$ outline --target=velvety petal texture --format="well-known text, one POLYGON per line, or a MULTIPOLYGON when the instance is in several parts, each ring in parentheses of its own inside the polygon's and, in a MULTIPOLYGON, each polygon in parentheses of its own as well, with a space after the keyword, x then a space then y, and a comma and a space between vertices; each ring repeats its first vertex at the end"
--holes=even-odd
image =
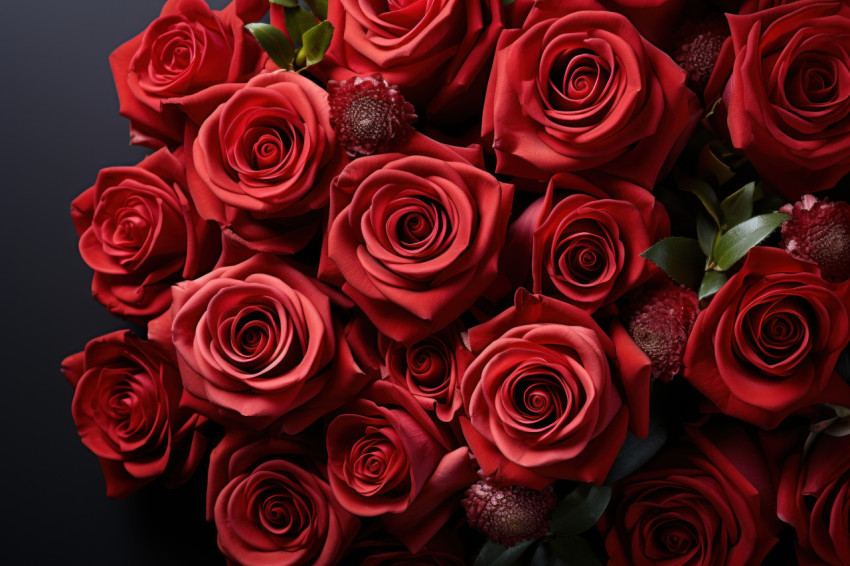
POLYGON ((699 107, 695 95, 685 86, 686 74, 672 59, 642 37, 625 16, 607 11, 593 0, 560 0, 534 4, 522 29, 504 31, 500 37, 485 100, 482 135, 491 142, 497 156, 496 171, 534 179, 546 179, 554 173, 601 169, 650 189, 680 151, 695 122, 699 107))
MULTIPOLYGON (((648 402, 649 372, 641 373, 646 381, 630 383, 628 392, 618 380, 616 354, 613 343, 587 313, 573 306, 539 295, 530 295, 522 289, 517 293, 514 306, 491 320, 470 330, 470 342, 475 358, 463 376, 461 384, 465 416, 460 419, 464 435, 484 473, 499 485, 522 485, 541 490, 556 479, 601 483, 605 478, 626 436, 629 420, 628 400, 648 402)), ((645 437, 647 422, 633 426, 636 433, 645 437)), ((636 409, 636 413, 648 416, 647 410, 636 409)))
POLYGON ((276 429, 292 434, 299 432, 318 418, 340 405, 365 385, 367 379, 355 362, 323 286, 284 261, 272 256, 259 254, 238 265, 220 268, 197 280, 175 286, 170 328, 171 339, 177 352, 183 382, 188 392, 196 398, 198 409, 221 422, 233 422, 258 430, 276 424, 276 429))
POLYGON ((70 356, 62 362, 62 371, 75 390, 71 410, 82 442, 99 457, 106 481, 108 497, 123 498, 154 480, 161 478, 168 484, 177 485, 189 478, 203 457, 207 441, 197 428, 206 420, 182 405, 183 390, 177 366, 162 348, 139 338, 129 331, 117 331, 90 341, 83 352, 70 356))
POLYGON ((220 235, 217 228, 200 218, 188 194, 182 150, 175 155, 165 149, 160 149, 135 166, 106 168, 100 171, 96 183, 72 202, 71 215, 80 240, 79 247, 83 259, 95 272, 92 283, 92 292, 96 299, 116 315, 142 322, 166 311, 171 303, 171 285, 185 279, 191 279, 209 271, 217 260, 220 250, 220 235))
POLYGON ((850 387, 834 371, 838 357, 849 342, 848 286, 828 283, 819 276, 816 266, 793 259, 780 249, 756 247, 749 252, 741 270, 724 285, 706 309, 698 315, 685 352, 684 377, 722 412, 766 429, 775 427, 787 416, 800 409, 824 402, 843 403, 850 401, 850 387))
POLYGON ((273 564, 285 566, 328 566, 337 564, 359 529, 359 521, 337 503, 326 480, 321 459, 315 451, 304 442, 305 438, 255 438, 241 431, 231 431, 216 447, 211 454, 208 487, 208 518, 215 521, 219 547, 230 563, 247 566, 273 564))
POLYGON ((733 72, 723 97, 728 110, 728 129, 735 147, 742 149, 764 179, 786 199, 795 200, 804 194, 830 189, 850 170, 850 5, 843 1, 805 0, 746 15, 729 16, 735 59, 733 72))
POLYGON ((176 106, 163 106, 164 102, 190 97, 203 89, 225 83, 244 82, 261 69, 262 50, 244 27, 247 18, 260 18, 265 9, 253 7, 245 10, 245 3, 234 2, 224 11, 213 11, 204 0, 169 0, 163 7, 162 13, 143 33, 116 49, 109 58, 120 102, 120 114, 130 119, 130 142, 156 148, 165 145, 173 146, 182 142, 185 117, 176 106))
POLYGON ((331 191, 330 225, 326 241, 328 262, 323 259, 320 277, 339 286, 361 308, 382 333, 397 341, 410 345, 445 327, 471 306, 498 274, 498 257, 504 243, 512 203, 513 186, 499 181, 484 170, 479 147, 459 150, 416 133, 397 152, 359 158, 352 162, 334 180, 331 191))

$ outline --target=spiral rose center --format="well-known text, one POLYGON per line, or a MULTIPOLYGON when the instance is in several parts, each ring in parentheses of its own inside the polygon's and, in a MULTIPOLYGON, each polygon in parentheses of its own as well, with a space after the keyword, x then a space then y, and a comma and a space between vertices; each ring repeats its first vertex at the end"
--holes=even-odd
POLYGON ((837 80, 839 73, 836 61, 830 58, 825 58, 814 55, 800 57, 790 71, 789 78, 791 85, 788 89, 789 99, 794 106, 801 109, 809 109, 813 106, 817 106, 834 101, 838 93, 839 85, 837 80))
POLYGON ((744 316, 745 334, 750 348, 762 363, 772 366, 783 363, 792 363, 802 355, 810 346, 810 341, 808 321, 809 307, 805 302, 793 297, 783 297, 769 300, 750 309, 744 316))
POLYGON ((386 492, 396 487, 405 476, 407 468, 406 456, 398 450, 392 440, 393 431, 369 427, 364 435, 355 442, 349 451, 346 468, 349 470, 350 480, 349 484, 361 494, 367 496, 386 492))
POLYGON ((410 348, 407 353, 407 365, 409 378, 417 385, 418 389, 428 392, 433 392, 443 388, 447 380, 450 364, 449 353, 442 343, 438 344, 425 342, 418 344, 410 348))
POLYGON ((445 246, 450 231, 447 213, 444 207, 436 201, 426 197, 400 197, 394 204, 394 211, 389 215, 387 223, 389 230, 395 237, 391 239, 396 252, 403 256, 414 257, 430 256, 439 253, 445 246))
POLYGON ((167 32, 163 33, 154 39, 151 51, 152 55, 150 63, 151 69, 150 76, 154 81, 159 77, 164 83, 183 73, 190 67, 195 55, 197 42, 189 24, 181 21, 174 24, 167 32))
POLYGON ((588 285, 598 282, 609 271, 610 242, 604 236, 594 233, 580 231, 580 232, 561 234, 553 251, 554 261, 557 266, 557 272, 571 283, 578 285, 588 285))
POLYGON ((585 49, 572 49, 560 53, 555 59, 549 73, 548 84, 548 101, 553 109, 566 112, 571 112, 592 107, 603 100, 611 82, 611 67, 605 59, 596 53, 585 49))
POLYGON ((266 532, 277 537, 285 537, 283 541, 296 537, 306 529, 310 528, 311 519, 314 515, 315 509, 297 493, 293 492, 284 477, 265 477, 249 490, 256 519, 266 532))
POLYGON ((551 425, 566 414, 571 413, 574 404, 569 393, 559 379, 546 368, 530 368, 511 384, 509 389, 511 402, 517 421, 525 426, 537 429, 542 429, 551 425))

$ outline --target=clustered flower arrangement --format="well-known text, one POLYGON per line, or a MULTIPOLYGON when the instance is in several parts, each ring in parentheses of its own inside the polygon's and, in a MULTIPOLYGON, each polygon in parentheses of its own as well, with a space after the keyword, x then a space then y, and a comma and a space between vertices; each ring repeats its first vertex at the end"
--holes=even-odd
POLYGON ((850 361, 850 212, 845 178, 850 171, 850 1, 518 0, 270 0, 236 0, 219 12, 200 0, 168 0, 160 17, 110 56, 123 116, 130 120, 131 141, 153 150, 139 165, 107 168, 71 205, 82 257, 94 271, 92 293, 111 313, 144 327, 143 337, 129 330, 98 337, 63 362, 63 373, 76 389, 71 410, 83 443, 100 458, 109 497, 123 497, 156 480, 175 487, 194 474, 207 475, 207 519, 215 523, 220 551, 231 564, 500 564, 753 566, 778 555, 783 563, 850 565, 850 361))

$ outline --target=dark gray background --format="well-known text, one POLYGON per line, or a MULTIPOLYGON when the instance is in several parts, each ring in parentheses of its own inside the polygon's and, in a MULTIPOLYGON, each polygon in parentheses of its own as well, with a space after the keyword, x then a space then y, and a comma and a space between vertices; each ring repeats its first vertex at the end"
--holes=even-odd
MULTIPOLYGON (((82 350, 87 340, 127 325, 107 313, 90 295, 91 272, 78 256, 77 239, 69 214, 70 201, 93 183, 100 167, 138 163, 147 151, 128 146, 128 123, 120 116, 107 55, 116 47, 142 31, 158 15, 165 0, 50 0, 33 2, 3 1, 0 47, 2 196, 0 200, 0 279, 3 301, 0 371, 0 421, 2 436, 0 491, 0 561, 4 564, 223 564, 215 548, 215 530, 205 522, 201 481, 175 492, 150 487, 122 501, 108 500, 98 461, 79 441, 70 412, 72 390, 58 370, 64 356, 82 350)), ((212 1, 213 7, 222 7, 226 2, 212 1)))

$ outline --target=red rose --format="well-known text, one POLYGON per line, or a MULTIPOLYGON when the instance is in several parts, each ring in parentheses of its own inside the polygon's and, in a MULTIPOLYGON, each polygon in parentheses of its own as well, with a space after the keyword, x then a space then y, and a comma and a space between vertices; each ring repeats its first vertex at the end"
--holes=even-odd
MULTIPOLYGON (((522 288, 516 295, 516 305, 486 323, 472 328, 469 333, 472 350, 477 356, 462 377, 461 388, 466 416, 461 418, 463 433, 484 473, 501 485, 521 485, 540 490, 556 479, 602 483, 625 439, 630 414, 615 380, 616 355, 613 343, 587 313, 573 306, 539 295, 528 295, 522 288)), ((640 405, 648 405, 649 371, 641 371, 641 379, 623 388, 636 408, 633 416, 649 414, 640 405)), ((646 436, 648 421, 635 418, 633 428, 638 435, 646 436)))
POLYGON ((762 177, 786 199, 795 200, 804 194, 832 188, 850 169, 850 61, 847 54, 850 49, 850 4, 840 1, 813 1, 792 2, 786 6, 742 16, 728 16, 736 60, 723 98, 728 110, 728 126, 733 144, 744 152, 762 177))
POLYGON ((111 313, 127 318, 141 320, 153 317, 168 309, 171 302, 171 284, 195 277, 211 269, 220 251, 220 235, 216 229, 199 217, 187 195, 183 163, 164 147, 133 167, 112 167, 101 170, 95 184, 74 200, 71 209, 72 218, 80 238, 79 249, 84 260, 95 272, 92 284, 92 293, 111 313))
POLYGON ((522 29, 504 31, 500 37, 485 100, 482 136, 492 140, 497 159, 496 172, 543 180, 558 172, 598 169, 651 188, 659 176, 674 160, 692 128, 698 109, 697 97, 685 87, 686 75, 667 55, 644 39, 623 15, 606 11, 593 0, 564 0, 534 5, 522 29))
POLYGON ((513 224, 509 233, 509 244, 502 258, 502 269, 519 287, 526 282, 529 268, 534 292, 561 298, 592 313, 601 306, 611 303, 649 277, 651 264, 639 255, 658 240, 669 234, 669 220, 664 209, 649 192, 628 182, 612 178, 596 184, 570 174, 558 174, 551 180, 546 196, 532 203, 513 224))
POLYGON ((207 440, 196 430, 204 419, 181 405, 183 391, 178 370, 173 361, 154 344, 142 340, 129 331, 116 331, 88 342, 84 351, 66 358, 62 363, 62 371, 75 390, 72 406, 72 414, 83 443, 99 457, 106 482, 108 497, 123 498, 157 478, 163 477, 168 485, 178 485, 190 477, 204 454, 207 440))
MULTIPOLYGON (((280 254, 294 253, 303 248, 316 232, 324 216, 322 209, 328 205, 330 180, 341 166, 341 156, 335 149, 335 135, 330 123, 326 91, 298 73, 275 72, 258 76, 239 88, 204 120, 194 141, 189 183, 201 216, 218 222, 227 234, 246 246, 261 251, 280 254)), ((189 107, 212 106, 219 102, 222 91, 197 96, 197 102, 189 107)))
POLYGON ((327 256, 333 264, 325 262, 320 273, 322 277, 342 286, 342 290, 362 309, 382 333, 397 341, 411 344, 447 326, 473 303, 498 274, 498 259, 505 237, 512 202, 513 186, 499 181, 484 170, 479 147, 463 150, 444 145, 417 134, 406 141, 398 152, 358 158, 345 168, 332 184, 330 224, 327 240, 327 256))
POLYGON ((739 14, 748 14, 764 10, 779 6, 783 6, 800 0, 745 0, 738 11, 739 14))
POLYGON ((742 427, 725 425, 704 431, 687 428, 689 442, 668 448, 651 463, 649 468, 629 477, 621 484, 619 497, 612 502, 605 520, 609 526, 605 543, 610 565, 654 566, 660 564, 672 566, 750 566, 760 564, 775 543, 778 530, 773 499, 775 489, 762 448, 742 427))
POLYGON ((204 277, 175 286, 170 329, 185 389, 195 397, 197 410, 213 419, 258 429, 275 425, 288 434, 298 433, 318 418, 339 406, 365 385, 365 377, 354 361, 340 325, 332 314, 330 300, 320 283, 303 274, 289 264, 272 256, 261 254, 237 265, 217 269, 204 277))
POLYGON ((500 0, 414 0, 399 3, 390 2, 378 7, 363 0, 343 0, 329 3, 328 18, 335 28, 330 48, 318 68, 331 79, 344 80, 353 76, 380 73, 388 83, 399 85, 402 94, 418 108, 442 121, 452 118, 463 120, 471 117, 464 110, 478 112, 494 47, 502 27, 502 9, 500 0))
POLYGON ((462 406, 462 402, 459 390, 460 379, 472 358, 472 354, 463 343, 462 330, 458 325, 453 325, 408 347, 400 343, 388 339, 382 335, 379 336, 379 346, 384 355, 386 378, 398 386, 406 388, 426 410, 434 411, 440 421, 448 423, 454 420, 455 415, 462 406))
POLYGON ((739 273, 732 277, 715 296, 708 307, 699 314, 687 344, 684 360, 684 377, 724 413, 764 428, 774 428, 787 416, 797 410, 822 402, 835 402, 843 398, 850 401, 850 388, 833 371, 841 351, 848 345, 850 322, 848 314, 848 286, 840 287, 826 282, 817 274, 817 267, 791 258, 782 249, 757 247, 750 251, 739 273))
POLYGON ((215 521, 219 547, 230 563, 245 565, 273 564, 283 566, 309 565, 316 566, 337 564, 359 529, 359 521, 343 509, 335 500, 313 451, 298 439, 272 438, 256 440, 241 432, 230 432, 213 451, 210 460, 208 491, 208 518, 215 521))
POLYGON ((256 7, 246 2, 234 2, 222 12, 214 11, 203 0, 170 0, 164 5, 161 15, 141 34, 115 50, 110 57, 121 108, 120 113, 130 120, 131 143, 155 147, 182 143, 184 118, 176 106, 163 107, 162 102, 183 99, 206 88, 224 83, 244 82, 260 69, 262 52, 257 43, 244 28, 243 18, 254 18, 260 16, 256 7))
POLYGON ((850 563, 850 517, 847 512, 850 502, 850 436, 836 437, 820 434, 806 455, 798 453, 786 459, 778 494, 778 514, 781 519, 792 526, 796 532, 796 546, 798 563, 803 566, 842 566, 850 563))
POLYGON ((477 479, 466 447, 456 447, 444 430, 437 425, 406 390, 385 381, 379 381, 364 390, 358 399, 346 405, 327 427, 327 439, 329 482, 337 499, 346 510, 358 516, 381 516, 386 530, 398 538, 414 553, 422 548, 446 522, 459 505, 461 492, 477 479))

